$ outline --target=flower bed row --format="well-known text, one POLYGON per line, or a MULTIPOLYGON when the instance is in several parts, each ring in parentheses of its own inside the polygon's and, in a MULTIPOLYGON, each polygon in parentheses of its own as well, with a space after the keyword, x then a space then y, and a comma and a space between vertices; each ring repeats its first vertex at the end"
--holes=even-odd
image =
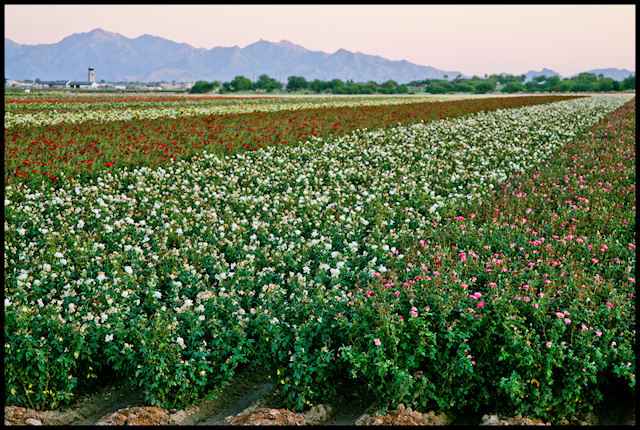
POLYGON ((187 116, 201 116, 246 113, 258 111, 267 112, 290 110, 347 106, 393 105, 417 101, 441 101, 436 97, 393 97, 348 97, 344 98, 326 97, 292 98, 281 97, 275 98, 259 97, 243 98, 239 97, 209 98, 181 98, 164 100, 152 99, 137 99, 121 101, 88 101, 83 103, 76 101, 39 102, 28 104, 5 103, 5 128, 54 125, 61 123, 81 123, 87 121, 129 121, 141 119, 170 118, 181 118, 187 116))
POLYGON ((354 293, 356 311, 343 318, 346 346, 338 349, 354 380, 363 380, 382 405, 396 405, 403 402, 425 409, 487 409, 509 414, 541 418, 565 425, 593 410, 602 400, 603 387, 610 383, 620 391, 635 392, 636 338, 635 311, 636 259, 635 105, 631 102, 584 135, 552 153, 531 172, 524 169, 510 175, 489 195, 453 209, 440 225, 427 228, 403 248, 404 255, 390 272, 378 273, 379 282, 359 288, 359 294, 354 293))
MULTIPOLYGON (((535 166, 621 104, 621 98, 585 98, 375 131, 283 147, 275 146, 222 158, 210 153, 189 163, 115 171, 84 181, 73 179, 54 191, 7 185, 5 207, 5 383, 7 404, 43 408, 68 404, 78 392, 106 381, 113 373, 144 390, 149 403, 169 408, 184 406, 225 386, 243 362, 261 363, 271 371, 288 406, 300 409, 331 397, 341 388, 361 381, 384 403, 437 404, 443 409, 486 402, 497 389, 494 380, 508 368, 523 372, 500 382, 506 407, 527 410, 514 400, 531 393, 524 370, 539 351, 554 351, 536 381, 562 380, 563 365, 572 352, 561 343, 577 344, 576 323, 603 333, 602 342, 616 339, 615 355, 598 342, 587 379, 611 368, 627 379, 635 367, 625 367, 630 357, 628 284, 619 282, 636 259, 627 246, 633 227, 609 234, 612 207, 603 213, 598 225, 584 222, 585 232, 566 249, 546 250, 547 244, 560 242, 545 230, 535 235, 523 226, 511 240, 500 223, 523 224, 518 212, 493 211, 502 195, 489 192, 499 179, 535 166), (589 285, 594 313, 575 308, 570 300, 592 273, 582 261, 584 240, 598 227, 621 263, 606 261, 610 271, 598 271, 602 286, 589 285), (550 291, 535 299, 542 309, 499 290, 521 287, 520 280, 537 289, 546 285, 536 270, 548 272, 552 291, 563 290, 559 298, 550 291), (479 220, 491 215, 499 220, 461 227, 461 219, 446 220, 466 204, 480 199, 491 207, 486 215, 473 205, 479 220), (547 331, 544 337, 526 338, 530 314, 537 317, 536 333, 547 331), (563 267, 549 266, 552 252, 564 254, 567 260, 553 259, 574 270, 562 276, 563 267), (489 369, 498 347, 505 365, 489 369), (413 246, 419 236, 426 251, 420 256, 413 246), (518 342, 537 341, 526 355, 518 342), (521 273, 516 270, 529 261, 539 266, 521 273), (571 326, 554 315, 553 311, 573 320, 571 326), (473 394, 460 391, 460 382, 466 383, 473 394), (421 393, 416 399, 404 384, 421 393), (461 251, 472 264, 462 264, 461 251), (535 257, 514 257, 525 251, 535 257)), ((621 168, 632 166, 636 155, 628 146, 629 124, 614 125, 615 146, 602 147, 626 158, 621 168)), ((542 387, 540 415, 566 409, 567 397, 552 397, 542 387)), ((627 211, 634 181, 627 174, 623 180, 627 194, 616 194, 627 211)), ((542 170, 564 171, 564 158, 542 170)), ((594 175, 610 167, 607 160, 588 171, 594 175)), ((542 212, 548 195, 540 194, 541 203, 532 210, 542 212)), ((535 230, 556 228, 554 223, 540 224, 535 230)), ((620 215, 629 225, 633 218, 625 211, 620 215)), ((549 192, 557 190, 549 177, 549 192)))
POLYGON ((245 114, 111 122, 92 121, 81 124, 63 124, 45 127, 30 127, 5 130, 5 183, 14 180, 40 182, 45 178, 49 182, 59 181, 61 176, 91 175, 125 166, 133 167, 140 166, 165 165, 177 159, 188 159, 204 151, 226 154, 274 145, 287 145, 312 136, 324 136, 347 133, 357 129, 370 129, 458 116, 475 112, 546 103, 567 98, 555 96, 494 98, 433 103, 413 103, 394 105, 336 107, 322 109, 287 110, 275 112, 254 112, 245 114))
POLYGON ((5 97, 4 103, 7 105, 35 105, 40 104, 44 106, 53 105, 58 105, 61 103, 68 103, 71 105, 81 103, 127 103, 150 102, 182 102, 190 100, 218 100, 259 99, 269 99, 278 98, 278 96, 224 96, 184 95, 180 96, 172 95, 163 95, 159 96, 149 95, 120 95, 108 97, 98 96, 92 94, 83 96, 62 94, 58 97, 50 97, 47 95, 40 97, 34 97, 34 95, 19 97, 5 97))

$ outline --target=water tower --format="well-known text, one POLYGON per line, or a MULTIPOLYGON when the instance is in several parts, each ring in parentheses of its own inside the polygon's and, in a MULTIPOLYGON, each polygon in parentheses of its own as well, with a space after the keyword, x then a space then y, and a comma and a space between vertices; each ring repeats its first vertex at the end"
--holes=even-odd
POLYGON ((95 78, 94 69, 91 67, 89 67, 88 70, 88 79, 89 83, 93 83, 95 82, 95 78))

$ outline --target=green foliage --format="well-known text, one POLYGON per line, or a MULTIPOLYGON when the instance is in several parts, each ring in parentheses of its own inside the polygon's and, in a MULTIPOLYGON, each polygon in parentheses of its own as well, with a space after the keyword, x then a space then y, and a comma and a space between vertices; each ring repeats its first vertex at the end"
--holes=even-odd
POLYGON ((524 85, 518 81, 509 81, 501 90, 502 92, 509 93, 522 92, 526 89, 524 85))
POLYGON ((259 76, 258 81, 254 84, 254 88, 263 90, 267 92, 271 92, 277 90, 281 90, 283 86, 280 82, 273 78, 270 78, 268 75, 264 74, 259 76))
MULTIPOLYGON (((582 73, 574 77, 561 79, 557 76, 537 76, 525 83, 525 75, 516 76, 510 75, 493 75, 483 78, 476 76, 464 80, 459 76, 452 81, 445 79, 429 79, 412 81, 408 85, 425 87, 425 92, 431 94, 446 94, 452 92, 482 94, 497 90, 505 93, 528 92, 534 93, 543 92, 605 92, 635 89, 635 76, 630 77, 621 82, 587 73, 582 73)), ((351 80, 344 82, 339 79, 324 81, 317 79, 308 82, 304 77, 296 76, 289 76, 286 86, 286 91, 311 91, 317 94, 323 93, 340 94, 403 94, 408 93, 407 84, 400 85, 392 79, 379 84, 373 81, 363 82, 355 82, 351 80)), ((233 82, 222 83, 222 90, 229 92, 257 89, 269 92, 283 88, 281 83, 263 74, 254 85, 245 77, 236 77, 233 82)))
POLYGON ((625 78, 622 82, 622 89, 625 90, 635 90, 636 86, 635 77, 635 75, 625 78))
POLYGON ((308 89, 309 85, 307 81, 304 77, 296 76, 289 76, 288 78, 288 82, 286 86, 287 90, 290 91, 298 91, 308 89))
POLYGON ((74 392, 81 391, 91 384, 96 377, 98 364, 93 364, 91 358, 99 349, 99 343, 94 336, 90 337, 78 331, 76 327, 65 324, 60 316, 46 309, 38 315, 20 315, 20 310, 5 308, 5 324, 9 324, 16 329, 5 333, 5 378, 7 401, 11 404, 21 404, 39 410, 58 407, 68 404, 74 397, 74 392))
POLYGON ((630 77, 621 82, 602 76, 587 73, 583 73, 571 78, 561 79, 557 76, 537 76, 525 83, 525 75, 518 76, 508 75, 492 75, 483 79, 477 76, 467 79, 457 78, 450 82, 446 80, 430 79, 422 81, 412 81, 409 85, 416 86, 425 85, 425 92, 433 94, 442 94, 450 92, 457 92, 483 94, 497 89, 504 93, 527 92, 605 92, 626 90, 635 88, 635 76, 630 77))
POLYGON ((309 89, 315 93, 321 93, 327 91, 330 87, 329 82, 325 81, 322 81, 318 79, 314 79, 313 81, 309 83, 309 89))
POLYGON ((474 88, 474 93, 479 94, 484 94, 494 90, 496 85, 488 81, 485 82, 481 82, 477 84, 474 88))
MULTIPOLYGON (((319 79, 315 79, 309 82, 303 77, 297 76, 289 76, 285 89, 292 92, 301 91, 311 91, 317 94, 323 93, 338 94, 404 94, 408 93, 407 85, 398 83, 392 80, 387 81, 382 84, 378 84, 374 81, 362 82, 355 82, 351 80, 344 82, 339 79, 334 79, 330 81, 323 81, 319 79)), ((223 92, 247 91, 252 89, 270 92, 283 89, 283 84, 265 74, 262 74, 255 83, 250 85, 248 78, 240 77, 236 77, 232 82, 225 82, 220 86, 223 92)), ((202 84, 193 87, 199 90, 202 84)))
POLYGON ((235 77, 229 84, 230 91, 247 91, 253 89, 253 84, 250 79, 240 75, 235 77))
POLYGON ((213 91, 215 88, 219 87, 219 83, 217 82, 197 81, 190 90, 189 93, 193 94, 197 94, 206 93, 213 91))
POLYGON ((455 84, 452 90, 456 92, 469 93, 473 92, 473 86, 463 81, 460 81, 455 84))

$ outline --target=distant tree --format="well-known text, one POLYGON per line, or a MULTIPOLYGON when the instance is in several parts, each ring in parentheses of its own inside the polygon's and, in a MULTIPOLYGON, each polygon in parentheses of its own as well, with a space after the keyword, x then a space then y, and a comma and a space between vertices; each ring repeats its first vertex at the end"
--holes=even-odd
POLYGON ((498 85, 498 79, 497 75, 492 75, 485 79, 486 81, 491 83, 492 84, 494 88, 498 85))
POLYGON ((288 82, 286 86, 287 90, 290 91, 297 91, 306 89, 310 88, 308 83, 304 77, 296 76, 289 76, 288 78, 288 82))
POLYGON ((250 79, 241 75, 237 75, 230 83, 231 91, 247 91, 253 89, 253 84, 250 79))
POLYGON ((365 83, 361 83, 360 85, 362 88, 360 93, 363 94, 374 94, 379 92, 379 85, 374 81, 371 80, 365 83))
POLYGON ((424 81, 416 80, 415 80, 408 83, 409 86, 416 86, 414 87, 425 85, 426 82, 423 80, 424 81))
POLYGON ((548 91, 553 87, 559 84, 561 81, 560 77, 556 76, 551 76, 544 82, 543 87, 544 90, 548 91))
POLYGON ((633 75, 626 78, 622 81, 622 89, 624 90, 628 90, 635 89, 636 87, 635 79, 635 75, 633 75))
POLYGON ((213 83, 205 81, 197 81, 191 88, 188 93, 194 94, 198 94, 205 93, 213 91, 216 87, 216 86, 218 86, 213 83))
POLYGON ((569 92, 572 90, 572 86, 569 80, 565 79, 551 85, 549 89, 550 91, 555 92, 569 92))
POLYGON ((321 93, 327 91, 330 87, 330 83, 326 81, 323 81, 319 79, 315 79, 311 82, 309 82, 309 89, 310 89, 315 93, 321 93))
POLYGON ((572 78, 571 79, 575 91, 588 91, 596 88, 593 84, 595 84, 598 79, 596 75, 592 73, 580 73, 580 74, 572 78))
POLYGON ((454 91, 456 92, 469 93, 473 92, 473 86, 471 85, 467 82, 463 81, 460 81, 454 85, 453 90, 454 91))
POLYGON ((495 85, 488 81, 482 81, 475 85, 474 89, 474 93, 480 94, 484 94, 495 89, 495 85))
POLYGON ((340 94, 345 85, 343 81, 337 78, 328 82, 327 85, 331 93, 336 94, 340 94))
POLYGON ((388 80, 383 83, 379 86, 379 91, 384 94, 390 94, 397 93, 398 91, 398 85, 396 81, 392 80, 388 80))
POLYGON ((595 82, 592 82, 584 79, 578 78, 574 80, 573 79, 571 91, 574 92, 585 92, 594 91, 596 88, 595 82))
MULTIPOLYGON (((529 81, 524 84, 524 90, 528 92, 537 92, 542 91, 543 87, 542 85, 539 85, 537 81, 533 80, 529 81)), ((513 84, 522 86, 522 84, 519 80, 513 83, 513 84)), ((501 89, 504 93, 505 88, 501 89)), ((509 82, 509 84, 512 84, 512 82, 509 82)))
POLYGON ((448 92, 448 90, 446 87, 439 83, 432 83, 424 88, 427 93, 434 94, 444 94, 448 92))
POLYGON ((446 92, 451 92, 454 86, 454 85, 451 81, 445 80, 441 80, 437 82, 439 83, 438 84, 443 86, 445 88, 446 92))
POLYGON ((598 80, 597 85, 597 91, 604 92, 613 91, 614 89, 614 83, 613 79, 609 78, 602 78, 598 80))
POLYGON ((507 93, 523 92, 525 90, 525 86, 520 82, 516 81, 511 81, 506 84, 501 90, 502 92, 507 93))
POLYGON ((345 82, 343 88, 342 86, 340 94, 358 94, 360 91, 360 86, 353 81, 353 80, 350 79, 345 82))
POLYGON ((613 91, 621 91, 622 89, 622 83, 619 81, 613 80, 613 91))
POLYGON ((270 92, 276 90, 282 89, 282 83, 273 78, 272 78, 265 74, 261 74, 253 87, 256 89, 261 89, 270 92))

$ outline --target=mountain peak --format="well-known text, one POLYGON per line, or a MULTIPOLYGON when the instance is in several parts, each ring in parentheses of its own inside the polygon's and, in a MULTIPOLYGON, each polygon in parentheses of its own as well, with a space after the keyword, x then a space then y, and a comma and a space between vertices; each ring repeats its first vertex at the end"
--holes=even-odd
POLYGON ((94 36, 120 36, 118 33, 112 32, 99 28, 95 28, 89 32, 88 33, 94 36))
POLYGON ((250 44, 246 45, 243 49, 245 49, 249 47, 262 47, 268 45, 273 45, 273 43, 263 39, 259 39, 259 40, 250 44))
POLYGON ((307 49, 302 46, 283 39, 278 42, 275 45, 280 47, 294 49, 294 50, 303 51, 307 51, 307 49))
POLYGON ((75 33, 62 40, 73 38, 79 38, 87 36, 93 41, 98 42, 118 40, 123 38, 123 36, 117 33, 107 31, 100 28, 96 28, 86 33, 75 33))
POLYGON ((548 78, 553 76, 562 77, 560 74, 552 70, 547 68, 544 68, 540 71, 531 70, 525 74, 525 82, 527 82, 538 76, 545 76, 548 78))

